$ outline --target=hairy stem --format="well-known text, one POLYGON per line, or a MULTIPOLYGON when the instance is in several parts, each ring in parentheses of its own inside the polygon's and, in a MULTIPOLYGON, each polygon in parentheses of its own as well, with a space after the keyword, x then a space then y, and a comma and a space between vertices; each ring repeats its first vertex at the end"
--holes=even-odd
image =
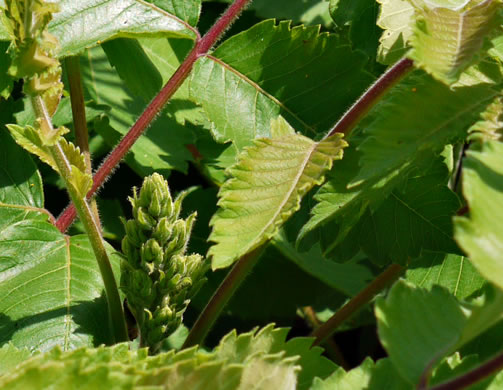
POLYGON ((401 265, 396 264, 392 264, 366 287, 337 311, 331 318, 318 328, 311 333, 310 337, 315 337, 314 345, 318 345, 326 341, 336 330, 339 326, 366 305, 380 292, 396 280, 400 276, 404 269, 401 265))
MULTIPOLYGON (((110 262, 105 248, 100 226, 95 220, 90 207, 85 198, 80 195, 71 182, 72 173, 70 163, 60 145, 56 145, 49 147, 50 152, 64 181, 71 199, 76 206, 78 214, 88 235, 92 247, 97 260, 104 284, 107 297, 110 318, 110 322, 116 342, 128 341, 128 338, 122 305, 117 286, 110 262)), ((33 107, 42 129, 49 131, 54 131, 51 120, 45 107, 45 103, 39 95, 31 98, 33 107)))
POLYGON ((198 344, 201 344, 211 328, 234 293, 258 261, 263 250, 263 246, 245 255, 236 263, 217 289, 200 315, 191 329, 188 336, 183 345, 182 349, 198 344))
MULTIPOLYGON (((206 55, 235 19, 239 16, 242 11, 252 0, 235 0, 227 9, 214 25, 202 38, 197 40, 195 46, 159 93, 148 106, 125 136, 108 156, 93 177, 93 186, 87 195, 88 200, 97 191, 128 152, 136 141, 145 131, 153 121, 157 115, 168 101, 183 83, 190 73, 196 60, 202 56, 206 55)), ((60 216, 57 221, 56 225, 60 231, 64 232, 72 223, 76 216, 75 205, 70 205, 60 216)))
POLYGON ((328 133, 327 137, 332 135, 337 132, 347 135, 351 132, 358 123, 375 105, 385 93, 406 76, 413 68, 413 61, 407 58, 403 58, 398 61, 377 79, 353 105, 349 109, 328 133))
POLYGON ((487 361, 478 367, 473 370, 458 377, 450 381, 431 387, 430 390, 454 390, 463 389, 468 387, 500 371, 503 369, 503 352, 495 357, 487 361))
MULTIPOLYGON (((92 175, 92 167, 91 156, 89 148, 89 141, 84 99, 83 88, 81 77, 79 57, 74 57, 65 58, 65 64, 68 77, 71 104, 75 136, 75 142, 80 149, 84 156, 86 165, 86 173, 92 175)), ((100 220, 96 200, 94 197, 89 200, 89 204, 93 213, 96 222, 100 225, 100 220)))

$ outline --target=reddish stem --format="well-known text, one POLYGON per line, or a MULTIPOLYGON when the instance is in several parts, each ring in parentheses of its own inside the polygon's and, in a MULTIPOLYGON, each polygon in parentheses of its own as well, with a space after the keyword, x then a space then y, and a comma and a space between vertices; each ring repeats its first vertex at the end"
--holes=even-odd
POLYGON ((503 368, 503 353, 491 359, 473 370, 450 381, 431 387, 430 390, 453 390, 464 389, 471 385, 476 383, 502 370, 503 368))
POLYGON ((393 264, 389 266, 359 293, 338 310, 334 315, 322 325, 314 330, 309 336, 315 338, 313 345, 318 345, 324 342, 336 331, 339 326, 372 300, 377 294, 397 280, 405 268, 397 264, 393 264))
MULTIPOLYGON (((129 131, 121 140, 105 160, 94 175, 92 188, 87 195, 88 200, 94 195, 128 152, 136 141, 146 130, 168 101, 174 94, 189 75, 196 60, 200 57, 206 55, 231 24, 248 4, 252 0, 236 0, 217 21, 209 31, 201 39, 197 39, 195 46, 159 93, 147 107, 129 131)), ((74 205, 72 204, 66 208, 56 221, 56 226, 61 232, 65 232, 73 222, 76 216, 76 211, 74 205)))
POLYGON ((402 58, 386 71, 349 109, 328 133, 327 137, 332 135, 337 132, 348 135, 360 120, 376 103, 387 91, 395 85, 413 69, 413 60, 406 58, 402 58))

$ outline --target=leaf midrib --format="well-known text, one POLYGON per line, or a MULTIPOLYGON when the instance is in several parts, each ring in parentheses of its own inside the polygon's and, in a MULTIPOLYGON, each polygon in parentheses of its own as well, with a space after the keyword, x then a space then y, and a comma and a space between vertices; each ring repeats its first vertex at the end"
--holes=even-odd
POLYGON ((296 175, 289 190, 286 194, 276 211, 269 221, 255 237, 247 247, 247 250, 243 253, 248 253, 249 249, 255 244, 256 245, 257 241, 260 242, 260 237, 264 237, 267 230, 270 226, 274 225, 278 217, 283 210, 284 207, 291 198, 296 188, 298 183, 304 172, 312 156, 319 144, 320 143, 313 143, 306 154, 306 156, 301 164, 299 170, 296 175))
POLYGON ((233 67, 224 62, 218 58, 211 55, 205 56, 212 61, 217 63, 240 78, 245 82, 254 88, 258 92, 262 94, 268 98, 276 104, 282 109, 298 121, 304 126, 306 130, 309 130, 312 134, 316 134, 316 131, 309 125, 300 118, 280 101, 275 97, 271 94, 263 89, 259 84, 250 79, 245 75, 237 70, 233 67))
POLYGON ((420 218, 422 220, 430 226, 439 232, 447 239, 450 241, 454 240, 446 233, 421 214, 418 212, 407 203, 400 198, 399 198, 395 192, 392 192, 391 195, 393 197, 405 207, 413 214, 420 218))

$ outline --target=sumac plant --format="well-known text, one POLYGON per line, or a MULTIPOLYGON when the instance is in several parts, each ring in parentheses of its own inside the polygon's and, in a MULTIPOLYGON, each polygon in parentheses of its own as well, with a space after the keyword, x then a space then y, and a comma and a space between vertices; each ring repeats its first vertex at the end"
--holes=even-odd
POLYGON ((313 389, 503 389, 503 5, 501 0, 263 0, 208 1, 194 0, 0 0, 0 389, 313 389))

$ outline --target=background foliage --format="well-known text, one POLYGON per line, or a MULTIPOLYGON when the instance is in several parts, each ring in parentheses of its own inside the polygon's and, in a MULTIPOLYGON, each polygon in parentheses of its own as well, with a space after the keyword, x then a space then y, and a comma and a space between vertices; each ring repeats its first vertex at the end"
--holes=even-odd
MULTIPOLYGON (((499 0, 254 0, 216 46, 195 61, 193 69, 146 132, 137 141, 96 198, 115 278, 120 281, 120 243, 125 233, 119 217, 132 218, 127 198, 146 176, 156 171, 168 179, 173 195, 190 188, 180 218, 198 213, 187 252, 207 255, 208 279, 185 312, 183 325, 161 344, 159 355, 151 356, 134 341, 116 344, 106 320, 107 304, 101 274, 82 224, 77 222, 64 234, 53 223, 68 201, 61 177, 18 145, 5 125, 16 123, 19 135, 26 126, 37 126, 36 115, 21 81, 10 77, 18 62, 9 41, 13 36, 6 23, 0 26, 0 387, 4 388, 70 388, 77 383, 83 388, 166 388, 271 389, 408 389, 445 382, 474 369, 502 350, 503 279, 502 190, 502 6, 499 0), (220 284, 251 252, 257 264, 234 294, 201 347, 181 348, 190 330, 220 284), (317 339, 304 337, 359 299, 393 263, 401 266, 402 276, 388 291, 385 284, 362 302, 319 348, 317 339), (333 134, 334 124, 346 114, 358 112, 352 104, 375 82, 378 89, 387 76, 395 80, 371 99, 346 134, 333 134), (414 67, 399 76, 394 65, 413 60, 414 67)), ((67 140, 75 141, 67 58, 75 58, 80 66, 93 166, 97 168, 200 41, 231 1, 173 0, 62 0, 47 29, 59 42, 57 56, 63 66, 64 95, 52 120, 55 126, 68 126, 67 140)), ((503 374, 494 372, 471 389, 496 389, 503 386, 503 374)))

